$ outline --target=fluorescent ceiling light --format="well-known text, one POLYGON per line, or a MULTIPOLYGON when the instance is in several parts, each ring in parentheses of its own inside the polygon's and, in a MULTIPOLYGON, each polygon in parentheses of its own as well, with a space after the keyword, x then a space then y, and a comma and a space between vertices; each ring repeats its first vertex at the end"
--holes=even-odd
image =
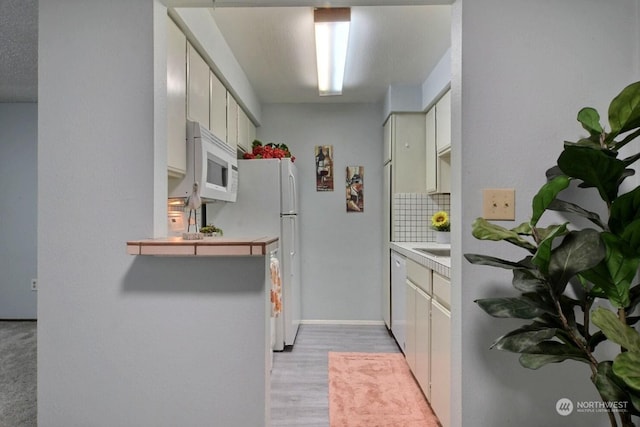
POLYGON ((350 8, 320 8, 314 10, 314 15, 316 46, 318 81, 319 96, 341 95, 342 91, 350 24, 350 8))

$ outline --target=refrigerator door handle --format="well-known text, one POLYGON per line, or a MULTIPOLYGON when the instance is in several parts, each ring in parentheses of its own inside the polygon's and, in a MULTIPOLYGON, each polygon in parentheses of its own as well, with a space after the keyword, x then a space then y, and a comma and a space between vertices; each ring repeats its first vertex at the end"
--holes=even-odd
POLYGON ((292 251, 291 251, 289 256, 294 257, 296 253, 295 249, 296 249, 295 243, 296 241, 296 229, 295 224, 296 218, 292 217, 290 217, 291 223, 291 245, 292 251))
POLYGON ((290 169, 289 174, 289 184, 290 198, 293 202, 293 212, 297 214, 297 202, 296 183, 294 174, 293 174, 290 169))

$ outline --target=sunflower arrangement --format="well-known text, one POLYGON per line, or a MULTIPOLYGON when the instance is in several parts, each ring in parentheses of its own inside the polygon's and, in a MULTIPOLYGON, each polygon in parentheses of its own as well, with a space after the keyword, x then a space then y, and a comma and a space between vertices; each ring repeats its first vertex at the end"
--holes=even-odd
POLYGON ((443 211, 438 211, 432 216, 431 220, 433 229, 438 231, 442 231, 449 232, 450 230, 450 221, 447 212, 443 211))

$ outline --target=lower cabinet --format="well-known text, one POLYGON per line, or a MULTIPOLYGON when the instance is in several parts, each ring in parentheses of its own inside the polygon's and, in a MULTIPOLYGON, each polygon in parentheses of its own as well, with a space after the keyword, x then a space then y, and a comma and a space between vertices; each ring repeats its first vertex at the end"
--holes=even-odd
POLYGON ((432 384, 430 376, 431 358, 431 304, 432 300, 430 296, 420 289, 416 289, 415 308, 416 325, 415 328, 416 341, 415 350, 415 367, 414 374, 426 397, 430 400, 432 384))
POLYGON ((450 280, 443 276, 407 258, 406 305, 406 325, 405 356, 408 364, 415 378, 439 419, 443 427, 448 427, 450 422, 451 328, 450 299, 450 280))
POLYGON ((432 391, 430 401, 432 407, 439 419, 443 427, 450 426, 450 382, 451 366, 450 362, 451 346, 451 315, 449 310, 434 300, 432 303, 432 335, 431 364, 431 383, 432 391))
POLYGON ((416 364, 416 300, 417 288, 411 281, 407 280, 406 285, 406 314, 405 345, 405 357, 412 372, 415 372, 416 364))

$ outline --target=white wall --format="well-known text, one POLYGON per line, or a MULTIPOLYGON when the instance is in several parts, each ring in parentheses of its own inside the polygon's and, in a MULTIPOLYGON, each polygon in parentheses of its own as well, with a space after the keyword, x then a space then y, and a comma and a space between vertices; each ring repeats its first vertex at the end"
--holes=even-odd
POLYGON ((512 246, 478 241, 471 236, 470 223, 481 214, 481 189, 495 187, 512 187, 516 189, 516 217, 525 220, 530 214, 530 200, 545 180, 544 171, 556 161, 565 139, 574 140, 584 133, 575 117, 582 106, 595 106, 605 117, 607 104, 622 88, 640 77, 638 66, 638 2, 634 0, 608 2, 576 0, 553 2, 518 0, 486 0, 481 2, 457 1, 454 12, 453 62, 453 120, 452 171, 456 171, 453 180, 452 217, 461 219, 453 229, 453 248, 460 248, 453 256, 453 312, 454 342, 453 426, 608 426, 606 414, 576 413, 564 418, 556 414, 555 403, 562 397, 577 400, 599 400, 589 379, 590 371, 586 365, 571 361, 544 367, 537 371, 526 370, 518 364, 518 355, 489 349, 490 344, 499 336, 513 328, 516 323, 489 317, 474 304, 474 299, 513 293, 510 274, 491 267, 474 266, 463 260, 462 253, 489 253, 511 259, 517 258, 512 246))
MULTIPOLYGON (((0 272, 0 319, 35 319, 37 315, 37 293, 30 289, 31 279, 37 278, 36 230, 37 226, 37 103, 0 104, 0 272)), ((49 228, 55 224, 48 223, 49 228)))
POLYGON ((154 174, 167 175, 155 162, 166 155, 166 120, 163 113, 162 86, 167 70, 161 66, 167 11, 155 1, 50 0, 39 3, 38 204, 38 269, 40 284, 38 299, 38 425, 43 426, 205 426, 215 419, 223 425, 261 426, 264 415, 265 401, 264 348, 265 328, 264 260, 258 258, 251 261, 141 257, 127 256, 125 241, 151 237, 154 232, 154 202, 159 199, 166 205, 166 193, 154 196, 154 174), (235 325, 254 325, 248 334, 237 334, 221 318, 235 325), (241 310, 243 301, 262 302, 262 310, 241 310))
POLYGON ((380 251, 382 216, 381 194, 382 184, 382 139, 381 106, 372 104, 267 104, 262 108, 263 126, 257 129, 257 137, 264 142, 285 142, 296 157, 301 182, 300 186, 302 285, 302 318, 306 320, 349 321, 381 321, 381 256, 380 251), (334 145, 334 192, 317 192, 315 186, 315 166, 314 149, 315 145, 334 145), (364 166, 364 190, 365 206, 363 213, 346 213, 345 190, 346 166, 364 166))

